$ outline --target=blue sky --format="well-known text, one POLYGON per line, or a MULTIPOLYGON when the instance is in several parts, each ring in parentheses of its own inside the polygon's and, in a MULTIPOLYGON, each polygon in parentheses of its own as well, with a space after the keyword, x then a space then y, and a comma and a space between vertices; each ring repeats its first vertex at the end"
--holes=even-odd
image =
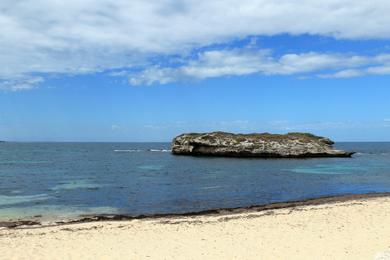
POLYGON ((35 5, 26 0, 12 6, 5 3, 0 3, 0 27, 3 32, 0 38, 0 139, 15 141, 168 141, 181 132, 198 132, 218 130, 237 132, 272 132, 279 133, 302 131, 327 136, 337 141, 390 141, 390 20, 386 14, 390 9, 390 4, 385 1, 374 1, 371 6, 362 1, 302 1, 295 9, 296 1, 284 0, 277 4, 272 1, 164 1, 145 3, 141 1, 101 1, 92 8, 87 8, 89 4, 72 1, 66 5, 44 0, 35 5), (38 9, 47 11, 38 16, 38 9))

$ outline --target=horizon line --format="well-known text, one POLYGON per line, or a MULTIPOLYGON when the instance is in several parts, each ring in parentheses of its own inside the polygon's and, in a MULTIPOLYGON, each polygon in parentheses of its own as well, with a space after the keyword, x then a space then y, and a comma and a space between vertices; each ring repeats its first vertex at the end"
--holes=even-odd
MULTIPOLYGON (((73 140, 61 141, 36 140, 38 141, 31 140, 27 141, 28 140, 0 140, 0 143, 170 143, 173 141, 120 141, 96 141, 98 140, 90 141, 77 141, 73 140)), ((332 140, 336 143, 390 143, 390 140, 377 141, 363 140, 365 141, 359 140, 361 141, 353 140, 346 140, 338 141, 332 140)))

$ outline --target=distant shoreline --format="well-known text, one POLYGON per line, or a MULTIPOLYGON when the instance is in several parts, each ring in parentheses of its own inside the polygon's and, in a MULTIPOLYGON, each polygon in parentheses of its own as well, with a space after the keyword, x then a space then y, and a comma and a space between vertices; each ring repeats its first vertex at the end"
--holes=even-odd
POLYGON ((284 209, 301 207, 304 206, 314 206, 339 203, 360 200, 390 197, 390 192, 386 192, 382 193, 351 194, 328 196, 298 200, 257 205, 253 205, 244 207, 228 208, 221 208, 198 211, 179 213, 153 214, 147 215, 137 215, 135 216, 123 214, 114 214, 82 215, 78 218, 73 219, 69 219, 69 221, 56 221, 48 222, 32 220, 8 221, 0 221, 0 228, 34 228, 56 226, 96 222, 119 221, 144 220, 171 219, 185 217, 208 216, 225 216, 237 214, 261 212, 263 211, 284 209))

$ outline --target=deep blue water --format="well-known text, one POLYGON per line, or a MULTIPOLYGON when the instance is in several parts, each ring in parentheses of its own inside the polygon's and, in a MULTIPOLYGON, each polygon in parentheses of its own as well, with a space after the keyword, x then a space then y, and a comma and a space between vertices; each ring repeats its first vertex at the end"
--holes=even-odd
POLYGON ((359 152, 352 158, 286 159, 246 159, 173 156, 167 151, 170 147, 170 143, 0 143, 0 220, 12 220, 42 215, 41 219, 74 217, 81 214, 120 213, 134 215, 160 213, 175 213, 227 207, 236 207, 341 194, 381 192, 390 192, 390 143, 340 143, 335 146, 339 148, 359 152))

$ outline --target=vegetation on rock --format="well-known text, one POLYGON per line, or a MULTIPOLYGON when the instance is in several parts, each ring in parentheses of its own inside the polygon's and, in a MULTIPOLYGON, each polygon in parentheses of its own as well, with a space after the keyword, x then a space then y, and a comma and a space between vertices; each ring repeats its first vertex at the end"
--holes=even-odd
POLYGON ((332 146, 335 143, 329 139, 308 133, 299 133, 277 134, 263 133, 237 134, 222 132, 213 132, 209 133, 192 133, 179 135, 172 141, 172 151, 174 154, 193 155, 227 156, 244 157, 281 157, 285 158, 302 157, 350 157, 353 153, 333 149, 332 146))

